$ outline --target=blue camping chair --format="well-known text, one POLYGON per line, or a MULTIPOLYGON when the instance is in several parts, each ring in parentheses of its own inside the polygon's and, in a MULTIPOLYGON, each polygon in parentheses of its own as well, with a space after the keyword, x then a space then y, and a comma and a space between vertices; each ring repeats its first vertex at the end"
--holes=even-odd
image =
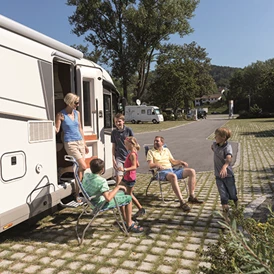
MULTIPOLYGON (((155 169, 149 169, 150 173, 151 171, 152 176, 150 179, 149 183, 146 189, 146 197, 148 194, 148 190, 152 182, 158 182, 161 196, 162 201, 165 202, 162 188, 162 184, 168 183, 168 181, 161 181, 158 176, 159 170, 155 169)), ((145 150, 145 155, 146 157, 148 152, 154 145, 152 144, 146 144, 143 146, 145 150)), ((185 179, 181 179, 180 181, 183 181, 185 185, 185 188, 188 196, 188 189, 187 184, 185 179)), ((172 168, 178 168, 178 169, 182 168, 181 166, 177 166, 172 168)), ((165 143, 164 147, 167 147, 165 143)))
POLYGON ((78 217, 75 229, 79 246, 83 243, 86 231, 91 225, 95 218, 101 213, 110 210, 112 210, 115 217, 117 223, 121 230, 128 236, 129 234, 122 216, 121 212, 120 207, 128 204, 129 203, 122 204, 124 205, 119 205, 114 196, 114 198, 113 198, 115 202, 115 206, 112 208, 108 208, 104 209, 104 205, 108 202, 106 201, 99 206, 95 204, 93 204, 93 200, 99 196, 92 196, 90 197, 83 187, 78 175, 78 172, 79 166, 77 162, 73 156, 65 155, 64 157, 66 161, 68 161, 73 163, 73 167, 75 178, 75 180, 78 185, 81 192, 82 192, 83 198, 81 206, 82 206, 82 211, 78 217), (79 236, 78 227, 81 218, 84 214, 91 216, 91 219, 84 229, 81 236, 80 234, 79 236))

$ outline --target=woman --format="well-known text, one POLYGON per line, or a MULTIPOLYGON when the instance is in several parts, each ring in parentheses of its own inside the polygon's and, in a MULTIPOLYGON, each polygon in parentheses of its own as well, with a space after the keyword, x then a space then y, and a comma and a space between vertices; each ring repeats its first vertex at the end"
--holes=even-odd
MULTIPOLYGON (((83 131, 81 124, 80 117, 80 112, 76 110, 76 109, 79 104, 79 96, 72 93, 67 93, 64 99, 65 104, 67 105, 66 108, 57 113, 55 121, 56 133, 60 131, 61 126, 64 133, 64 147, 68 155, 73 156, 77 161, 79 165, 79 177, 81 182, 83 175, 83 173, 86 169, 85 157, 85 153, 89 153, 89 150, 85 143, 83 131)), ((72 167, 67 167, 59 170, 59 179, 65 172, 73 172, 72 167)), ((79 190, 76 186, 76 199, 78 198, 79 190)))

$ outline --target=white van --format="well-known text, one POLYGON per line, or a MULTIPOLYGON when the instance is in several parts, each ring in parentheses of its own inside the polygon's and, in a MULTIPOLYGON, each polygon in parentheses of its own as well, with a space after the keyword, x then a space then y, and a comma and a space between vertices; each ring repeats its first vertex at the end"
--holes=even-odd
POLYGON ((159 107, 155 106, 137 105, 133 105, 131 106, 125 106, 125 121, 128 122, 132 122, 133 124, 143 122, 151 122, 155 124, 164 121, 163 116, 160 111, 159 107))
POLYGON ((105 172, 104 176, 107 180, 113 176, 111 133, 113 126, 113 113, 117 110, 119 93, 115 87, 109 74, 98 65, 88 60, 83 59, 83 54, 79 51, 18 23, 0 15, 0 53, 2 65, 0 69, 0 122, 1 128, 0 145, 0 233, 21 222, 53 208, 62 203, 62 199, 71 195, 75 190, 73 177, 58 182, 57 169, 71 163, 64 161, 65 150, 60 136, 55 134, 55 114, 65 107, 63 99, 68 92, 72 92, 80 96, 79 112, 80 111, 85 140, 90 152, 85 156, 87 165, 94 156, 105 160, 105 172))

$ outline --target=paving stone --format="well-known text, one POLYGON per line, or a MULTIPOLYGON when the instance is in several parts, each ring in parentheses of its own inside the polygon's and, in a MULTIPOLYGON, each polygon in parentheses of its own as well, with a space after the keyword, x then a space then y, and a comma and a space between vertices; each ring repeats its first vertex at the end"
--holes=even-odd
POLYGON ((144 261, 151 262, 155 262, 159 260, 159 256, 154 255, 150 254, 146 255, 146 257, 144 259, 144 261))
POLYGON ((51 262, 51 265, 57 267, 59 267, 65 264, 67 262, 65 260, 59 259, 54 260, 56 261, 51 262))
POLYGON ((38 270, 42 267, 40 266, 36 265, 32 265, 24 269, 24 272, 27 273, 38 273, 38 270))
POLYGON ((19 252, 15 253, 11 256, 9 257, 12 259, 22 259, 25 255, 26 257, 26 253, 22 253, 19 252))
POLYGON ((163 265, 159 266, 157 269, 157 273, 167 273, 165 274, 171 273, 173 274, 173 271, 171 266, 163 265))
POLYGON ((91 271, 95 269, 97 267, 95 265, 91 264, 85 264, 82 268, 81 266, 81 270, 84 271, 91 271))
POLYGON ((181 254, 181 250, 177 249, 169 249, 166 251, 166 255, 168 256, 172 256, 176 257, 180 255, 181 254))
POLYGON ((140 245, 136 247, 135 250, 136 251, 142 252, 146 252, 147 251, 149 247, 144 245, 140 245))
POLYGON ((135 269, 137 264, 137 262, 135 261, 129 260, 127 260, 122 263, 122 267, 133 269, 135 269))
POLYGON ((47 268, 45 269, 44 269, 39 273, 44 274, 53 274, 55 272, 55 268, 47 268))
POLYGON ((132 272, 129 270, 123 269, 119 269, 117 270, 112 274, 129 274, 132 272))
POLYGON ((79 269, 82 264, 82 263, 76 261, 74 262, 73 262, 69 264, 68 265, 69 268, 73 270, 79 269))
POLYGON ((26 264, 24 263, 16 263, 16 264, 10 267, 10 269, 15 270, 17 271, 22 270, 25 268, 26 264))
POLYGON ((4 257, 11 253, 11 251, 5 250, 1 252, 0 253, 0 257, 4 257))
POLYGON ((0 261, 0 267, 4 267, 8 266, 13 263, 13 261, 2 259, 0 261))
POLYGON ((155 266, 151 263, 146 262, 142 262, 140 266, 139 265, 138 270, 149 271, 154 268, 152 267, 155 266))
POLYGON ((39 257, 37 256, 32 255, 28 255, 26 256, 21 260, 28 262, 33 262, 39 257))
POLYGON ((184 251, 183 253, 183 257, 186 258, 191 259, 195 259, 198 255, 196 252, 190 251, 184 251))
POLYGON ((44 264, 48 264, 52 259, 49 257, 44 257, 38 260, 40 261, 40 262, 44 264))

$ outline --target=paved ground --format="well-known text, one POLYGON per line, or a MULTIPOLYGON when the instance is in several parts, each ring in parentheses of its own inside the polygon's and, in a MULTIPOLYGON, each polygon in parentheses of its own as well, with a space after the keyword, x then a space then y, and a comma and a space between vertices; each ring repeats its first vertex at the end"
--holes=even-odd
MULTIPOLYGON (((145 197, 145 189, 150 178, 148 173, 139 173, 135 193, 147 211, 147 215, 139 220, 140 224, 145 227, 146 233, 142 235, 132 235, 125 237, 118 228, 109 212, 105 212, 102 216, 96 219, 94 226, 88 230, 83 246, 78 246, 74 231, 75 223, 79 213, 79 209, 65 209, 43 219, 34 227, 29 227, 25 224, 16 227, 0 235, 0 274, 24 273, 59 274, 92 273, 139 274, 159 273, 172 274, 197 274, 199 265, 205 264, 196 251, 207 248, 210 243, 216 243, 222 229, 219 223, 223 218, 213 213, 220 209, 219 198, 212 170, 197 173, 197 183, 196 194, 206 202, 200 206, 192 206, 192 211, 188 214, 183 213, 178 207, 178 203, 174 199, 174 195, 169 184, 164 185, 165 204, 159 198, 159 192, 157 184, 153 184, 149 190, 149 195, 145 197)), ((273 139, 267 137, 274 129, 261 133, 257 123, 251 124, 249 129, 243 132, 239 121, 239 126, 235 127, 235 134, 246 148, 237 153, 237 158, 236 181, 242 183, 238 185, 240 203, 251 209, 256 209, 265 198, 273 195, 274 184, 273 167, 273 139)), ((180 157, 179 151, 184 151, 183 159, 195 163, 195 168, 199 170, 199 165, 193 157, 203 158, 208 162, 203 153, 196 155, 204 146, 195 151, 200 142, 207 142, 210 148, 210 141, 205 140, 216 128, 227 121, 216 119, 212 120, 208 119, 197 122, 170 131, 160 132, 167 140, 169 147, 182 148, 174 151, 175 157, 180 157)), ((140 144, 148 139, 153 140, 155 133, 145 136, 137 135, 140 144)), ((88 222, 87 216, 83 221, 81 227, 88 222)), ((183 186, 182 191, 186 193, 183 186)))

